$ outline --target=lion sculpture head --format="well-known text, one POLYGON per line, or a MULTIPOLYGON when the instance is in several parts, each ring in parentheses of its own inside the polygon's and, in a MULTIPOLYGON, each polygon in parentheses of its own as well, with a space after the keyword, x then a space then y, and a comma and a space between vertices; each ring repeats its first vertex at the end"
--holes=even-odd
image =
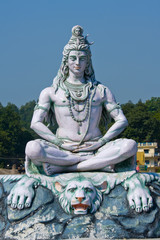
POLYGON ((92 182, 88 179, 82 178, 76 178, 78 179, 73 179, 66 183, 55 182, 55 188, 57 192, 57 194, 59 198, 59 202, 61 206, 65 211, 66 213, 71 214, 81 214, 94 213, 99 207, 102 201, 102 192, 105 191, 107 184, 108 183, 104 182, 99 186, 94 186, 92 182))

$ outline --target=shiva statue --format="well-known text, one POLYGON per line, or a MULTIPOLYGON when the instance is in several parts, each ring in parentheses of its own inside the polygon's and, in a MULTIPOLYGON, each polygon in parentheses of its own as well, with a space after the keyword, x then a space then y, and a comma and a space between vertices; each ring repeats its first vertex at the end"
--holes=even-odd
POLYGON ((60 205, 67 214, 80 214, 95 213, 101 204, 103 195, 108 193, 118 185, 124 187, 127 192, 127 198, 130 207, 139 213, 143 211, 146 212, 152 208, 154 201, 152 198, 148 185, 153 181, 160 183, 160 175, 136 173, 135 166, 135 157, 137 150, 137 145, 134 140, 121 138, 115 139, 127 126, 128 122, 114 96, 107 87, 96 81, 91 59, 90 43, 83 35, 83 28, 79 26, 72 27, 72 36, 68 43, 64 48, 62 62, 57 75, 54 79, 52 86, 44 89, 41 93, 32 118, 31 127, 41 138, 28 142, 25 149, 26 158, 25 165, 26 175, 4 176, 0 177, 4 182, 10 180, 19 180, 11 190, 7 198, 7 202, 12 208, 21 210, 25 208, 30 208, 34 199, 34 204, 36 204, 35 195, 36 191, 34 189, 40 185, 51 190, 54 195, 58 197, 60 205), (102 121, 105 127, 106 131, 103 136, 99 127, 102 121), (111 118, 115 121, 108 130, 107 126, 111 118))
POLYGON ((115 166, 131 157, 133 163, 130 170, 135 170, 135 157, 137 150, 137 145, 135 141, 131 139, 115 139, 128 125, 127 119, 124 115, 120 106, 116 101, 114 96, 108 88, 96 80, 92 63, 90 45, 93 44, 88 42, 87 37, 83 37, 83 28, 78 25, 72 28, 72 36, 68 43, 64 48, 62 62, 57 75, 54 79, 51 87, 47 87, 41 92, 38 103, 36 105, 31 123, 31 128, 42 138, 28 142, 25 151, 26 157, 30 159, 33 164, 43 169, 45 175, 53 175, 56 173, 93 171, 114 172, 115 166), (99 128, 100 120, 102 119, 105 125, 106 132, 103 136, 99 128), (55 135, 44 122, 45 121, 51 125, 58 126, 55 135), (114 120, 114 124, 107 130, 107 126, 111 118, 114 120))

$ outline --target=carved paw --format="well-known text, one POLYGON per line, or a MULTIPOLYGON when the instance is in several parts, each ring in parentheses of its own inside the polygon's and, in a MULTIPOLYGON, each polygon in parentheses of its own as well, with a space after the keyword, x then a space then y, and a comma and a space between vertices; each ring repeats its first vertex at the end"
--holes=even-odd
POLYGON ((9 206, 10 204, 13 209, 17 209, 16 208, 20 210, 25 208, 29 208, 30 207, 35 194, 35 192, 33 188, 34 184, 34 180, 33 179, 25 178, 23 179, 21 179, 12 189, 7 199, 7 203, 9 206))
POLYGON ((147 212, 153 205, 153 200, 150 194, 149 188, 145 185, 145 184, 154 180, 154 176, 147 174, 143 174, 137 173, 130 178, 124 181, 123 186, 127 191, 128 189, 127 197, 129 204, 132 209, 136 209, 134 210, 139 213, 143 211, 147 212))
POLYGON ((128 195, 127 196, 129 204, 132 209, 136 209, 134 210, 139 213, 143 211, 147 212, 153 205, 153 200, 147 187, 145 186, 141 187, 137 187, 128 191, 128 195))

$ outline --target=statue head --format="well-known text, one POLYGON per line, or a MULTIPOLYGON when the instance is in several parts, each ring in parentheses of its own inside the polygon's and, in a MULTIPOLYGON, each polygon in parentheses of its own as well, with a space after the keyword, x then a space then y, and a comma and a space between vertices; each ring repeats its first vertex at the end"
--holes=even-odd
POLYGON ((84 71, 84 78, 89 81, 89 80, 93 82, 95 81, 95 77, 93 67, 92 68, 91 54, 90 45, 94 43, 89 43, 87 39, 87 35, 85 38, 83 35, 83 29, 81 26, 77 25, 72 28, 72 35, 69 41, 65 46, 63 52, 63 56, 61 66, 56 77, 55 78, 53 84, 57 86, 57 88, 61 81, 62 82, 66 80, 69 74, 68 62, 68 58, 71 51, 85 51, 87 58, 87 63, 86 68, 84 71))

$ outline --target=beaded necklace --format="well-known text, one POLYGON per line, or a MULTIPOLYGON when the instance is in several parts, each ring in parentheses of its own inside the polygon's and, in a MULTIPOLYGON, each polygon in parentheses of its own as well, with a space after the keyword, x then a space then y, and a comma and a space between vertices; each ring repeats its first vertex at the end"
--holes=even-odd
POLYGON ((68 106, 70 114, 73 120, 78 123, 78 130, 77 132, 80 136, 81 134, 80 128, 82 125, 82 123, 88 119, 87 124, 86 130, 82 137, 81 141, 78 143, 80 144, 82 143, 88 131, 90 118, 91 108, 91 104, 96 88, 94 87, 91 91, 92 85, 91 81, 86 84, 80 84, 78 85, 72 84, 67 81, 64 82, 65 87, 63 88, 66 92, 66 97, 68 98, 69 102, 69 106, 68 106), (84 113, 83 118, 76 117, 74 113, 75 112, 79 113, 77 114, 84 113), (83 106, 80 110, 79 107, 79 103, 83 103, 83 106), (78 105, 78 108, 75 106, 78 105))
POLYGON ((87 100, 84 101, 84 105, 82 109, 76 108, 75 103, 77 103, 79 107, 79 102, 75 102, 72 98, 70 98, 71 102, 71 105, 75 111, 79 113, 84 111, 85 108, 87 103, 88 103, 88 97, 87 100))
POLYGON ((89 95, 85 101, 83 108, 81 110, 77 109, 76 109, 74 104, 76 104, 72 101, 74 100, 69 96, 69 109, 72 119, 78 123, 79 123, 79 126, 82 126, 82 121, 83 123, 86 119, 88 115, 89 111, 89 95), (79 113, 84 111, 86 110, 84 117, 81 119, 76 118, 74 115, 72 108, 77 112, 79 113))

